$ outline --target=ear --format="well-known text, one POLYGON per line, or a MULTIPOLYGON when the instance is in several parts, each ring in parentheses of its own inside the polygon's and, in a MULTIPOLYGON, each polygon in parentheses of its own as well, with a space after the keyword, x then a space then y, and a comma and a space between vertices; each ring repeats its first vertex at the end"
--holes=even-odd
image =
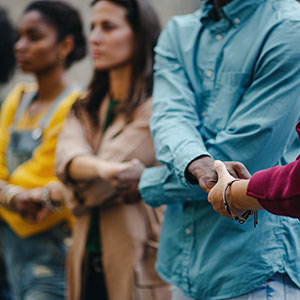
POLYGON ((60 42, 60 55, 65 58, 71 53, 74 48, 74 37, 72 36, 67 36, 65 39, 60 42))

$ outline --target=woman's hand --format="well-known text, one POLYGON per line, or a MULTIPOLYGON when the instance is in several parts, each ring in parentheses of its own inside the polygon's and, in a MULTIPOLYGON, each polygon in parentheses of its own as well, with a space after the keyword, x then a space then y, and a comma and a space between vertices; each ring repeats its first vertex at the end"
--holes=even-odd
POLYGON ((36 221, 40 220, 40 216, 39 215, 43 209, 44 205, 43 207, 42 194, 43 188, 34 188, 36 189, 25 190, 27 189, 22 190, 22 192, 13 197, 10 203, 10 208, 15 212, 19 214, 23 217, 32 221, 36 221))
MULTIPOLYGON (((227 217, 231 218, 229 214, 227 212, 224 205, 223 197, 223 193, 227 183, 235 179, 233 176, 231 176, 223 162, 216 160, 214 163, 215 168, 218 175, 218 180, 216 184, 210 191, 208 195, 208 200, 212 205, 215 211, 226 217, 227 217)), ((232 205, 230 197, 227 197, 227 201, 231 210, 231 212, 235 215, 240 215, 244 212, 244 208, 243 210, 237 209, 232 205)))
POLYGON ((130 204, 135 203, 141 200, 140 194, 138 188, 138 184, 142 173, 145 168, 145 166, 137 159, 135 159, 131 161, 131 165, 114 176, 113 180, 114 180, 116 188, 125 203, 130 204))
POLYGON ((119 173, 126 169, 126 168, 130 167, 132 163, 130 162, 116 162, 106 161, 98 159, 96 163, 96 168, 98 176, 106 180, 110 180, 111 179, 119 173))

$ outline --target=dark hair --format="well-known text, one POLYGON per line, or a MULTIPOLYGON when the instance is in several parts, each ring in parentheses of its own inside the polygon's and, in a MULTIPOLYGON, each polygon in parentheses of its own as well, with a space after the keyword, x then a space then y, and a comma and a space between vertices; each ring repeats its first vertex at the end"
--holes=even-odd
MULTIPOLYGON (((107 0, 125 8, 128 11, 126 17, 135 35, 135 42, 132 63, 132 73, 129 94, 126 100, 122 102, 122 106, 118 108, 129 119, 136 108, 148 98, 152 95, 153 77, 153 66, 154 50, 160 31, 160 24, 157 16, 153 8, 150 4, 148 0, 107 0)), ((98 110, 103 100, 109 89, 109 84, 108 71, 99 71, 95 70, 94 75, 90 84, 88 94, 85 99, 77 101, 72 109, 78 117, 81 109, 86 111, 96 127, 99 123, 98 110)), ((102 0, 94 0, 91 5, 93 5, 102 0)))
POLYGON ((75 61, 79 61, 81 59, 86 55, 87 49, 86 40, 83 31, 83 26, 80 15, 77 10, 65 2, 52 0, 40 0, 30 3, 25 9, 24 13, 34 10, 38 11, 48 23, 56 28, 58 33, 58 41, 62 41, 64 39, 68 36, 72 36, 74 39, 74 47, 73 49, 66 58, 65 68, 69 68, 75 61))
POLYGON ((0 83, 4 83, 8 81, 14 70, 15 64, 14 47, 15 37, 16 39, 15 31, 10 22, 5 11, 0 8, 0 67, 0 83))

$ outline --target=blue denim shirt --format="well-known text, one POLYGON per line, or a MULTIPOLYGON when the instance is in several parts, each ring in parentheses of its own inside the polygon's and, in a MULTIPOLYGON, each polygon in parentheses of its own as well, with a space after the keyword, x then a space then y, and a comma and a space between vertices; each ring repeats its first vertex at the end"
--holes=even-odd
POLYGON ((161 35, 156 51, 153 114, 151 120, 151 127, 158 159, 164 166, 147 169, 143 174, 140 183, 140 191, 146 202, 153 206, 168 204, 162 231, 157 264, 158 273, 167 281, 180 287, 188 296, 202 299, 225 299, 247 293, 259 286, 276 272, 286 272, 300 288, 300 225, 298 220, 271 215, 267 212, 259 212, 259 223, 257 228, 253 228, 253 218, 241 225, 216 213, 207 201, 207 194, 197 186, 193 186, 186 182, 185 171, 188 164, 201 155, 209 155, 216 159, 242 161, 251 172, 278 164, 292 161, 300 151, 300 146, 293 128, 300 118, 300 5, 296 0, 234 0, 221 9, 222 19, 217 23, 212 12, 212 1, 204 2, 203 8, 191 15, 176 17, 170 21, 161 35))

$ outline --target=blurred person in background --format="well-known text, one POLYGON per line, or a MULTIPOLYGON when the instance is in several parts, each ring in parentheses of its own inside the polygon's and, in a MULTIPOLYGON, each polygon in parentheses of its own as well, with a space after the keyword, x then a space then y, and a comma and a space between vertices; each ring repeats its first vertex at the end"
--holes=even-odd
POLYGON ((65 299, 65 259, 67 247, 65 241, 69 236, 72 217, 70 211, 64 206, 56 208, 53 203, 53 199, 62 200, 59 186, 52 182, 57 181, 54 170, 54 159, 57 136, 61 129, 64 119, 70 108, 81 92, 81 88, 67 80, 65 76, 65 70, 75 62, 84 57, 86 52, 86 43, 80 17, 77 11, 66 3, 59 1, 36 1, 28 5, 20 19, 17 30, 18 36, 15 45, 15 53, 18 66, 22 71, 33 74, 36 79, 36 84, 18 84, 7 97, 2 106, 0 118, 0 202, 1 206, 0 215, 4 223, 1 236, 4 257, 10 289, 14 300, 65 299))
MULTIPOLYGON (((1 65, 0 72, 0 87, 8 82, 12 75, 15 67, 15 58, 13 48, 15 40, 15 31, 4 9, 0 8, 0 67, 1 65)), ((1 240, 0 241, 0 299, 6 300, 10 299, 10 295, 6 279, 6 275, 4 263, 2 259, 2 255, 1 240)), ((0 89, 0 104, 2 103, 1 98, 2 94, 0 89)))
POLYGON ((89 41, 93 59, 95 73, 86 96, 75 103, 59 138, 56 157, 57 176, 73 190, 74 196, 71 203, 76 219, 73 233, 73 243, 68 260, 68 300, 108 299, 113 300, 139 300, 169 299, 169 288, 158 276, 154 269, 160 224, 163 211, 150 208, 141 200, 137 187, 140 175, 145 166, 152 166, 155 162, 153 146, 148 124, 151 111, 151 101, 153 78, 153 52, 160 30, 158 19, 148 0, 101 0, 92 2, 92 17, 89 41))
MULTIPOLYGON (((15 66, 15 58, 13 48, 14 43, 16 38, 15 31, 4 9, 0 7, 0 64, 0 87, 6 83, 7 83, 13 73, 15 66)), ((0 95, 1 97, 1 92, 0 95)))

